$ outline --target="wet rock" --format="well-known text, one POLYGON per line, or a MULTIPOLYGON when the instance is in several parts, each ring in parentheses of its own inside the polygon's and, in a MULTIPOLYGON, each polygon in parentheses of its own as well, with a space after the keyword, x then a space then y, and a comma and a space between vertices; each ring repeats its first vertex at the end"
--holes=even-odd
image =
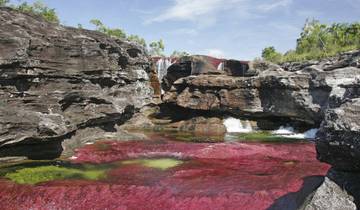
POLYGON ((0 135, 0 157, 18 155, 40 158, 48 157, 53 158, 61 153, 61 140, 73 138, 79 130, 96 127, 105 132, 116 132, 116 126, 122 124, 142 107, 152 101, 153 92, 149 81, 150 65, 143 48, 133 43, 109 37, 97 32, 65 27, 45 21, 40 17, 18 12, 11 9, 0 7, 0 135), (27 148, 28 154, 23 154, 22 147, 27 148), (50 148, 55 148, 52 155, 50 148), (37 147, 36 151, 31 149, 37 147))

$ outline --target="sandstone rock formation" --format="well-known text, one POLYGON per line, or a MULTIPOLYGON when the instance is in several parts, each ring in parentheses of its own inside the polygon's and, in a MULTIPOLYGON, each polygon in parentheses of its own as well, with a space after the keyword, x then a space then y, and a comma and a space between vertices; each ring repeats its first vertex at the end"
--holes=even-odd
POLYGON ((205 116, 210 113, 217 113, 221 116, 226 115, 234 115, 241 118, 250 118, 258 120, 257 127, 264 129, 276 129, 280 125, 290 124, 301 127, 320 127, 316 140, 318 159, 330 164, 334 167, 329 173, 324 183, 315 193, 310 202, 303 207, 307 209, 354 209, 359 208, 360 200, 360 185, 359 181, 360 161, 360 72, 359 64, 360 57, 360 50, 346 53, 330 58, 319 61, 313 61, 294 63, 288 63, 281 66, 260 62, 250 64, 247 72, 255 72, 251 75, 230 75, 226 72, 216 74, 205 72, 199 75, 191 74, 192 61, 177 64, 184 73, 174 76, 170 70, 163 80, 167 86, 167 91, 163 97, 163 103, 189 110, 201 112, 205 116))
MULTIPOLYGON (((340 97, 345 94, 351 94, 343 84, 352 84, 356 79, 356 75, 360 75, 359 70, 355 61, 360 52, 347 53, 349 63, 340 65, 336 62, 327 65, 326 70, 321 69, 326 65, 322 62, 312 65, 304 65, 304 68, 294 70, 286 66, 282 67, 274 65, 266 65, 252 64, 250 69, 246 70, 246 74, 237 74, 229 75, 227 70, 215 75, 212 73, 204 72, 198 76, 192 73, 193 60, 189 59, 185 62, 181 62, 169 68, 168 75, 166 75, 163 81, 167 91, 163 97, 164 103, 173 104, 190 110, 215 111, 238 116, 280 122, 284 124, 290 123, 301 124, 307 127, 319 127, 324 117, 325 111, 329 105, 336 104, 340 97)), ((242 72, 241 68, 238 72, 242 72)))
POLYGON ((116 131, 116 126, 123 123, 133 115, 138 109, 151 102, 153 90, 150 86, 149 77, 150 65, 143 48, 127 41, 111 38, 97 32, 66 27, 44 21, 41 17, 17 12, 9 8, 0 7, 0 157, 7 156, 27 156, 31 158, 47 158, 56 157, 62 152, 61 142, 65 139, 72 138, 83 129, 90 128, 99 128, 99 132, 116 131))

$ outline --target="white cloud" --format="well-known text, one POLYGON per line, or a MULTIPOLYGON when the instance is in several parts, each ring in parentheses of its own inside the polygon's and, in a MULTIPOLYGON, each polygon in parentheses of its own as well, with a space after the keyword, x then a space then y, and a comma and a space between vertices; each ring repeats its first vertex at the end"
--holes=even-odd
MULTIPOLYGON (((205 15, 211 14, 217 10, 223 6, 221 5, 226 4, 224 0, 175 0, 174 4, 163 13, 160 15, 150 20, 149 22, 160 22, 168 20, 194 20, 205 15)), ((234 0, 230 0, 231 3, 234 0)))
POLYGON ((161 14, 147 20, 145 23, 149 24, 149 23, 169 21, 189 21, 197 23, 201 27, 206 27, 212 25, 216 22, 220 15, 226 15, 230 14, 241 18, 258 17, 267 12, 272 11, 276 9, 289 7, 293 0, 272 0, 269 4, 269 0, 200 0, 172 0, 174 3, 163 11, 158 11, 157 14, 161 14))
POLYGON ((171 34, 180 35, 195 36, 197 36, 199 34, 198 30, 191 28, 181 28, 177 29, 171 32, 171 34))
POLYGON ((225 57, 225 52, 220 49, 209 49, 205 50, 205 53, 206 55, 218 58, 225 58, 226 56, 225 57))
POLYGON ((322 13, 320 11, 310 10, 300 10, 296 11, 296 14, 301 17, 308 18, 314 18, 320 16, 322 13))
POLYGON ((269 3, 261 4, 258 6, 259 11, 260 10, 266 12, 280 8, 283 8, 289 6, 291 4, 293 0, 276 0, 278 1, 273 1, 269 3))

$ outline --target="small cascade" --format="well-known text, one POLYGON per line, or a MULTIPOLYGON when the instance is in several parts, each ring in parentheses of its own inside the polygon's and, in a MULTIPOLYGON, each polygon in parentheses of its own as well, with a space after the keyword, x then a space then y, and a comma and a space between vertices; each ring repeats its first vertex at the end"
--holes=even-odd
POLYGON ((162 78, 167 74, 167 69, 174 63, 171 58, 159 58, 161 59, 157 60, 156 65, 158 77, 158 78, 161 83, 162 78))
POLYGON ((224 124, 228 133, 249 133, 253 131, 253 129, 250 122, 249 121, 245 121, 244 124, 242 123, 240 119, 238 119, 230 117, 231 118, 227 118, 224 122, 224 124))
POLYGON ((222 62, 217 66, 217 70, 222 71, 224 71, 224 62, 222 62))
POLYGON ((289 126, 282 126, 277 130, 272 132, 273 134, 278 135, 290 135, 294 134, 295 130, 293 127, 289 126))
POLYGON ((311 129, 303 133, 296 133, 294 128, 290 126, 282 126, 277 130, 272 132, 272 134, 281 136, 287 138, 304 139, 315 139, 317 133, 319 129, 313 128, 315 129, 311 129))

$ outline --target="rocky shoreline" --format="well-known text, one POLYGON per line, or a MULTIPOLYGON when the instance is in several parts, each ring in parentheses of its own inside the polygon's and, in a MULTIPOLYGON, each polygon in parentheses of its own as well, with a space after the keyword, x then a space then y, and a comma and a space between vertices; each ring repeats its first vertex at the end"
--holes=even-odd
POLYGON ((360 51, 353 51, 319 61, 312 61, 279 65, 259 61, 249 62, 230 60, 221 60, 205 56, 191 56, 182 58, 170 67, 161 82, 157 80, 157 71, 143 48, 131 42, 111 38, 98 32, 66 27, 44 21, 41 17, 20 13, 12 9, 0 7, 0 158, 4 161, 23 159, 51 159, 66 154, 86 143, 107 138, 112 139, 143 138, 130 130, 170 130, 201 133, 222 134, 226 132, 223 122, 224 118, 229 116, 252 121, 259 130, 272 130, 284 125, 290 125, 301 131, 313 128, 319 128, 316 138, 316 146, 319 160, 328 163, 333 166, 323 184, 314 194, 304 209, 355 209, 359 202, 360 186, 356 180, 359 176, 360 160, 360 51), (160 84, 165 93, 159 98, 161 93, 160 84))

